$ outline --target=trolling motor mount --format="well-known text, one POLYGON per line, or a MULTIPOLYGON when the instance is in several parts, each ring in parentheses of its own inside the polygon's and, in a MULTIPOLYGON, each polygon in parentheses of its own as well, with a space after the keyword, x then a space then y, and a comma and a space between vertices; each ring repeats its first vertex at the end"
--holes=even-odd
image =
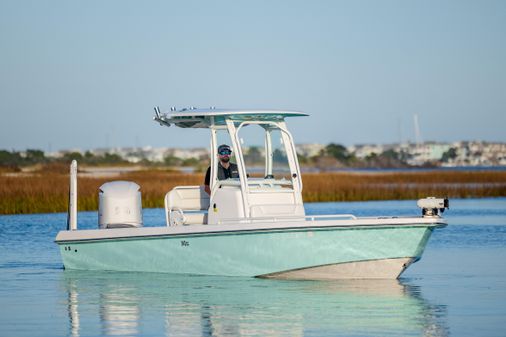
POLYGON ((422 215, 428 217, 439 216, 439 213, 443 213, 445 209, 449 209, 449 202, 448 198, 442 198, 428 197, 423 199, 419 199, 417 202, 418 207, 422 208, 422 215))

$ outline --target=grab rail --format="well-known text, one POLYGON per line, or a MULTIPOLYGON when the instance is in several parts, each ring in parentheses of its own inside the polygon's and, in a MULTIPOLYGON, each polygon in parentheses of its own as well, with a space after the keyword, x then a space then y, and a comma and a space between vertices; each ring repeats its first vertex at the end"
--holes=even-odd
POLYGON ((312 221, 336 219, 342 219, 340 218, 356 220, 358 218, 351 214, 337 214, 335 215, 322 215, 300 216, 278 216, 272 217, 238 218, 230 218, 218 220, 217 224, 224 224, 233 222, 236 223, 241 223, 266 222, 274 222, 291 221, 289 220, 298 221, 304 221, 308 220, 312 221))
POLYGON ((306 218, 308 218, 312 220, 312 221, 320 219, 324 219, 341 218, 350 218, 354 220, 358 219, 357 218, 355 215, 351 214, 338 214, 334 215, 320 215, 306 216, 306 218))

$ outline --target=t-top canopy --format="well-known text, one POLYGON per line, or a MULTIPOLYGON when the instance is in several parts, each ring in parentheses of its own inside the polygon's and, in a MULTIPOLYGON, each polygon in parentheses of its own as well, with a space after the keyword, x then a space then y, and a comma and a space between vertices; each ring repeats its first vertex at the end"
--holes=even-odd
POLYGON ((214 118, 214 125, 224 125, 227 119, 239 122, 248 121, 282 121, 287 117, 308 116, 308 114, 294 111, 274 110, 256 110, 252 109, 246 110, 224 109, 184 109, 177 111, 164 113, 160 113, 159 109, 155 108, 156 115, 153 119, 163 125, 169 126, 172 124, 179 127, 186 128, 209 128, 214 118))

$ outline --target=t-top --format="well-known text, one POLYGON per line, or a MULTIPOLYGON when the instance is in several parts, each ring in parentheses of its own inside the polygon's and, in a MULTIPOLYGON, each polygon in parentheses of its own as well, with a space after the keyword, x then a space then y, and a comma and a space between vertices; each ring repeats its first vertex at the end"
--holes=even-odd
MULTIPOLYGON (((224 180, 230 178, 239 178, 238 167, 235 163, 230 163, 228 169, 224 168, 219 162, 218 166, 218 170, 217 175, 219 180, 224 180)), ((205 178, 205 185, 210 185, 210 176, 211 168, 210 166, 207 170, 205 178)))

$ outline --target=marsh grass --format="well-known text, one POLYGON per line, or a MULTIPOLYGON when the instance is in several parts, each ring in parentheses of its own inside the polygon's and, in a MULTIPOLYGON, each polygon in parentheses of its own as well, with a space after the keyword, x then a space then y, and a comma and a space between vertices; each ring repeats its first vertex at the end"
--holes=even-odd
POLYGON ((471 172, 455 171, 429 171, 425 172, 348 173, 303 174, 304 188, 303 197, 306 202, 388 200, 415 199, 430 196, 446 196, 452 198, 473 198, 506 196, 506 172, 496 171, 471 172))
MULTIPOLYGON (((415 199, 430 196, 445 196, 455 198, 506 197, 506 171, 428 171, 426 172, 397 172, 365 173, 349 172, 327 173, 303 173, 304 190, 303 197, 305 202, 415 199)), ((67 211, 69 177, 58 170, 57 173, 44 171, 32 174, 0 175, 0 214, 46 213, 67 211)), ((186 174, 160 170, 128 172, 115 177, 101 178, 78 177, 78 209, 81 211, 98 209, 98 189, 103 183, 113 180, 124 180, 133 181, 141 185, 143 208, 163 207, 164 195, 175 186, 203 184, 204 174, 186 174)))

